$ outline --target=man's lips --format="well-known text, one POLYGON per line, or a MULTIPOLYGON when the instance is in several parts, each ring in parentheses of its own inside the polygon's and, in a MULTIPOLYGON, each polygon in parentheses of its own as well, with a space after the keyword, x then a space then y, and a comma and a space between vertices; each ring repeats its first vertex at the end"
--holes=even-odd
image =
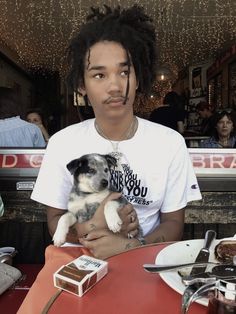
POLYGON ((110 98, 104 102, 107 104, 117 104, 122 103, 123 104, 125 99, 122 97, 118 97, 120 98, 110 98))

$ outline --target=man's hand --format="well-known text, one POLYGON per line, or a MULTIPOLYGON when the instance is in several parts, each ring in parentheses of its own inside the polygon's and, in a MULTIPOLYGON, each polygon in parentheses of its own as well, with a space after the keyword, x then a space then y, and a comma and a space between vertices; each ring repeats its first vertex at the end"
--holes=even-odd
POLYGON ((90 250, 94 257, 101 259, 105 259, 116 254, 123 252, 135 247, 140 246, 140 242, 136 239, 129 239, 120 234, 115 234, 108 230, 102 229, 104 230, 96 230, 92 231, 84 238, 79 239, 80 243, 90 250))
POLYGON ((104 210, 104 206, 106 203, 106 202, 119 198, 121 194, 119 193, 111 193, 104 199, 96 210, 92 218, 89 220, 85 222, 80 224, 78 222, 76 225, 77 232, 79 237, 84 236, 91 232, 92 230, 107 229, 108 229, 108 227, 105 219, 104 210), (83 232, 81 235, 81 227, 83 224, 83 229, 87 232, 83 232))
POLYGON ((131 238, 136 237, 139 231, 139 223, 138 218, 136 212, 133 207, 129 202, 128 204, 118 210, 118 213, 123 223, 122 224, 120 233, 122 233, 125 237, 129 237, 131 238))
MULTIPOLYGON (((113 192, 103 200, 104 201, 100 204, 92 218, 86 222, 85 222, 81 224, 76 224, 76 227, 79 237, 84 236, 94 230, 107 229, 108 229, 104 214, 104 205, 108 202, 112 200, 118 199, 121 195, 121 193, 113 192), (86 232, 81 234, 81 225, 84 225, 86 232)), ((128 204, 118 210, 118 213, 122 221, 122 224, 120 233, 122 233, 125 237, 132 236, 130 237, 134 237, 137 235, 138 231, 138 224, 139 226, 137 215, 132 205, 128 204)))

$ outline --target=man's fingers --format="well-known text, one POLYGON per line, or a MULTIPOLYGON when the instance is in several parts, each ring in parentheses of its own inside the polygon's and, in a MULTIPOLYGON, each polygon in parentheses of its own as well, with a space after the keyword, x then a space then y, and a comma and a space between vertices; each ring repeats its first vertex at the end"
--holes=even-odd
POLYGON ((121 214, 122 214, 126 216, 132 214, 134 212, 135 212, 132 205, 129 203, 124 206, 118 209, 118 213, 121 214))
POLYGON ((102 204, 104 204, 108 202, 109 201, 116 199, 118 199, 122 194, 118 192, 113 192, 109 194, 102 202, 102 204))
POLYGON ((138 235, 139 231, 140 230, 137 229, 133 230, 127 233, 127 238, 134 238, 138 235))

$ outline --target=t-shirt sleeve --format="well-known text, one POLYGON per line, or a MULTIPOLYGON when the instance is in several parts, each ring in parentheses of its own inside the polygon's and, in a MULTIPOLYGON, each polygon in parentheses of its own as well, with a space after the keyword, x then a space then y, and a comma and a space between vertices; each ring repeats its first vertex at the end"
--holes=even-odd
POLYGON ((185 207, 188 202, 201 199, 201 195, 196 177, 190 157, 186 146, 182 140, 181 145, 178 145, 176 151, 173 155, 173 157, 169 167, 168 176, 164 200, 161 207, 161 212, 171 212, 185 207))
POLYGON ((51 138, 47 147, 40 169, 36 182, 34 189, 31 195, 31 199, 48 206, 57 208, 62 209, 67 209, 68 197, 70 191, 72 186, 72 179, 70 174, 66 167, 66 163, 63 156, 63 148, 51 138))

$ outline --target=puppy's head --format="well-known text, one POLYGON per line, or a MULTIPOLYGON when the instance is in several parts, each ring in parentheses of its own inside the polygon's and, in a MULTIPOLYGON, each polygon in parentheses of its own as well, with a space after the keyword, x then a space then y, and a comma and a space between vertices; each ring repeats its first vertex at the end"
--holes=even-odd
POLYGON ((76 159, 72 160, 71 162, 67 164, 67 168, 74 177, 74 183, 77 188, 81 191, 85 192, 90 193, 98 192, 103 190, 109 188, 110 178, 110 169, 112 166, 116 166, 116 159, 109 155, 92 154, 88 154, 76 159))

